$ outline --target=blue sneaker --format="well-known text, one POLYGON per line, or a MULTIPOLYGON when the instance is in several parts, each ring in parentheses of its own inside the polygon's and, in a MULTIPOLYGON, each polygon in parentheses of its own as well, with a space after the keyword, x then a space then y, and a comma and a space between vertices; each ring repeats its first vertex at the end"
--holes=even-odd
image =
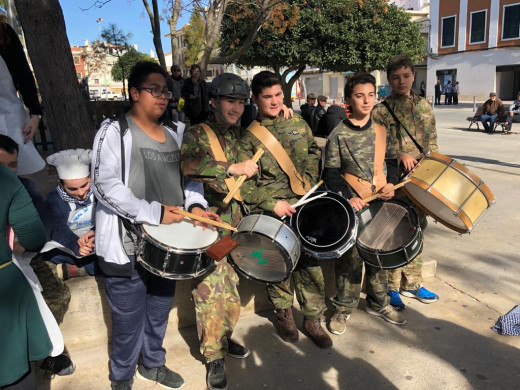
POLYGON ((401 299, 398 291, 390 290, 386 294, 390 296, 390 305, 394 307, 395 309, 400 310, 404 309, 405 308, 405 304, 403 303, 401 299))
POLYGON ((430 291, 423 287, 421 287, 417 290, 411 290, 401 291, 401 295, 405 296, 406 297, 418 299, 420 302, 428 304, 431 303, 435 302, 439 299, 438 295, 430 291))

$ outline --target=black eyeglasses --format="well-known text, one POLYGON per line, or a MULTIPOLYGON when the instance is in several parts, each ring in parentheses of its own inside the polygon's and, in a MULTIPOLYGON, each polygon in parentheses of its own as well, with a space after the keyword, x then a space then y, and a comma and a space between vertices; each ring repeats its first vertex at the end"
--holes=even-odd
POLYGON ((159 88, 151 87, 140 87, 136 89, 140 90, 138 91, 144 90, 148 91, 152 96, 156 98, 160 98, 163 94, 165 95, 167 99, 171 99, 173 95, 173 93, 167 90, 168 89, 163 90, 159 88))

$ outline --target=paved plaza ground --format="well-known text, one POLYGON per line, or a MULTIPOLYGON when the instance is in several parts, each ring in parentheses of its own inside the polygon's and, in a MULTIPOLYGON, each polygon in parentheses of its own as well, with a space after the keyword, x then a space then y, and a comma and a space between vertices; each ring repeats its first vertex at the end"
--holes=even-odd
MULTIPOLYGON (((244 360, 227 359, 229 389, 259 390, 264 389, 316 390, 351 389, 520 389, 520 337, 498 335, 490 329, 500 315, 504 314, 520 302, 520 124, 514 124, 512 135, 488 134, 478 131, 467 131, 468 124, 464 119, 473 112, 471 103, 458 106, 440 106, 435 109, 440 151, 462 163, 487 183, 496 197, 496 203, 484 216, 470 235, 460 235, 439 224, 431 223, 426 232, 424 258, 437 261, 436 276, 425 280, 425 286, 441 295, 438 303, 427 305, 405 298, 407 323, 403 326, 391 325, 364 312, 365 302, 351 316, 346 333, 341 336, 332 336, 335 345, 331 349, 320 350, 302 333, 297 344, 286 344, 277 335, 273 326, 275 317, 272 311, 242 315, 233 337, 253 350, 251 356, 244 360)), ((90 343, 87 338, 82 346, 69 351, 78 368, 72 376, 56 378, 50 381, 41 380, 39 388, 58 390, 109 389, 108 372, 108 346, 104 343, 90 343)), ((205 369, 199 355, 195 327, 179 329, 170 327, 165 342, 168 366, 181 374, 186 380, 185 390, 205 390, 205 369)), ((159 388, 135 379, 134 390, 159 388)), ((302 317, 296 309, 297 324, 301 325, 302 317)))

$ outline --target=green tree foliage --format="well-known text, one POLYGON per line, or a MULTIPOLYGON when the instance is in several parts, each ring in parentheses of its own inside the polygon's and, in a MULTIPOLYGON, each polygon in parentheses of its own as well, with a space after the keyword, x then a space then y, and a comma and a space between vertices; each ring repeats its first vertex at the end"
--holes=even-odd
MULTIPOLYGON (((290 0, 276 5, 268 21, 264 22, 256 40, 236 62, 245 66, 270 66, 281 76, 283 88, 286 96, 290 96, 290 89, 305 67, 309 65, 325 70, 358 72, 384 69, 389 58, 397 54, 405 54, 417 60, 425 54, 425 43, 419 32, 419 27, 411 21, 407 13, 384 0, 290 0), (296 72, 292 78, 286 82, 286 78, 292 72, 296 72)), ((251 22, 249 9, 242 4, 228 7, 228 14, 223 21, 220 47, 222 55, 230 55, 245 37, 251 22)))
POLYGON ((126 99, 126 87, 125 83, 129 70, 124 64, 121 59, 124 53, 130 51, 129 38, 130 40, 131 35, 130 33, 126 34, 114 24, 110 24, 107 28, 103 29, 101 33, 101 37, 105 42, 102 43, 102 49, 109 55, 117 57, 117 64, 121 70, 123 85, 123 95, 126 99))
POLYGON ((189 67, 193 64, 199 63, 202 56, 204 44, 204 29, 205 27, 200 8, 194 7, 191 15, 189 24, 185 28, 184 40, 186 44, 185 53, 185 66, 189 67))
POLYGON ((126 76, 129 70, 139 61, 150 61, 157 62, 155 59, 146 54, 137 51, 133 48, 130 48, 129 51, 123 54, 118 62, 113 66, 111 70, 111 74, 112 78, 116 81, 123 81, 123 69, 126 69, 126 76))

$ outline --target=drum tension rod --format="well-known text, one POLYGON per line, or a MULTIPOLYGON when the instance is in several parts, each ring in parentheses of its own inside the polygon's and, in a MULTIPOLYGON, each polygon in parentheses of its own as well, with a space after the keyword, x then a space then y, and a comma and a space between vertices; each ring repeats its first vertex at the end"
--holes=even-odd
POLYGON ((476 191, 480 189, 480 186, 484 183, 481 179, 481 181, 474 189, 466 198, 462 203, 457 210, 455 210, 453 214, 456 216, 461 211, 465 204, 466 204, 476 191))
POLYGON ((163 277, 164 278, 166 273, 166 269, 168 269, 171 252, 167 252, 166 256, 164 260, 162 274, 161 272, 161 277, 163 277))
POLYGON ((259 213, 261 214, 258 214, 256 219, 254 223, 251 228, 250 228, 248 233, 251 234, 252 234, 253 231, 260 218, 263 214, 264 213, 259 213))
POLYGON ((375 250, 375 253, 377 261, 379 265, 381 271, 383 269, 381 261, 379 255, 379 251, 377 250, 375 250))
POLYGON ((444 169, 442 171, 433 181, 427 189, 426 191, 429 193, 431 192, 431 189, 448 168, 450 168, 455 161, 453 160, 449 163, 451 164, 446 165, 444 169))
POLYGON ((274 236, 271 240, 273 242, 275 242, 275 240, 278 234, 284 225, 285 224, 281 223, 274 236))

